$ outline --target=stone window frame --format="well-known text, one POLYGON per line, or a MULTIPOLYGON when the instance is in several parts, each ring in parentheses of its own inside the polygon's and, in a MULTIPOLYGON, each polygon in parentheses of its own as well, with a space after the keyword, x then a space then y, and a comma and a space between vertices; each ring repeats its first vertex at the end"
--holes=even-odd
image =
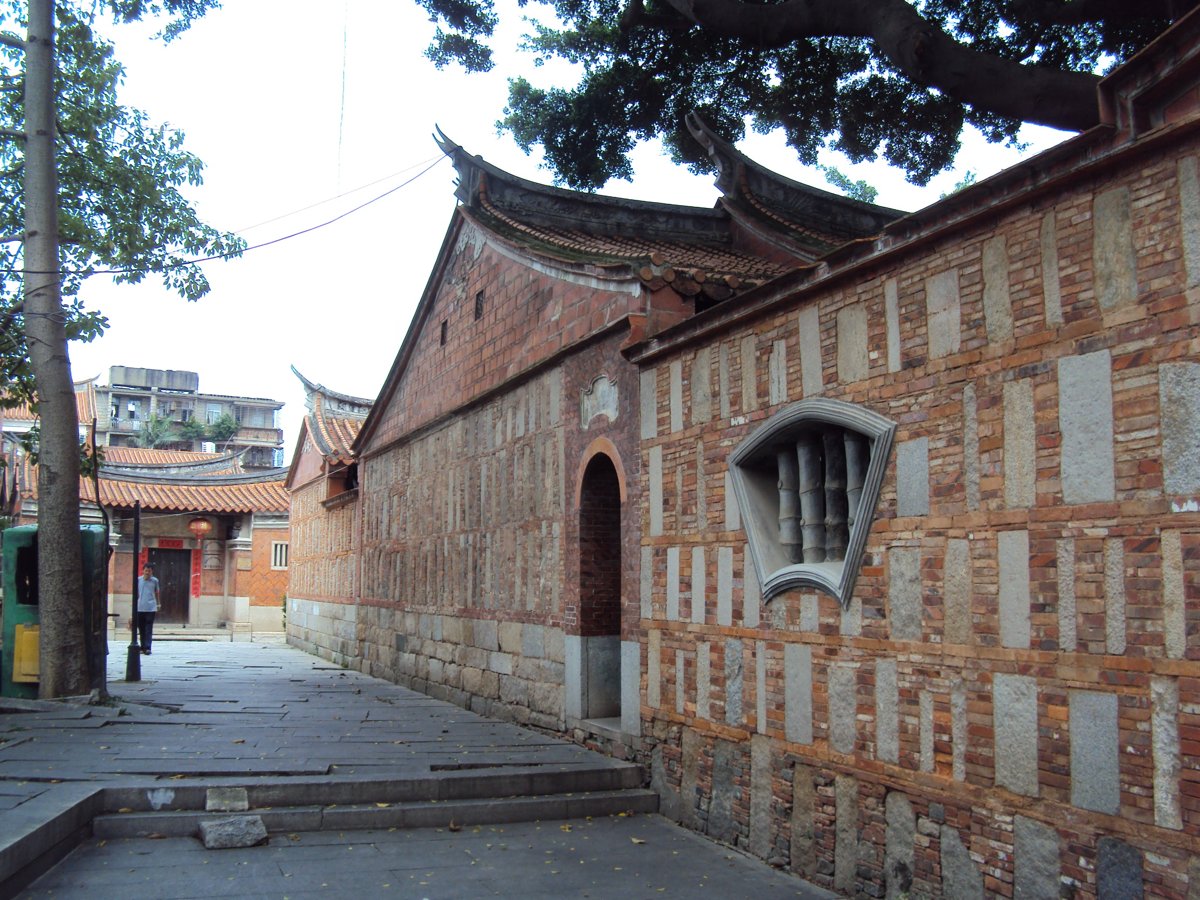
POLYGON ((289 555, 289 542, 285 541, 272 541, 271 548, 271 568, 274 570, 284 570, 288 569, 289 555))
MULTIPOLYGON (((773 415, 740 443, 729 458, 729 472, 764 602, 791 588, 812 587, 832 595, 844 609, 849 606, 870 529, 876 515, 882 483, 891 454, 898 423, 861 406, 828 398, 813 398, 793 403, 773 415), (791 501, 780 501, 792 477, 780 474, 779 452, 797 452, 790 449, 816 437, 833 439, 840 430, 865 439, 867 463, 861 474, 861 494, 854 509, 850 498, 859 487, 855 478, 842 490, 848 514, 844 526, 835 520, 832 526, 846 528, 844 557, 830 561, 792 560, 806 525, 803 521, 798 488, 792 491, 791 501), (788 525, 781 518, 781 504, 792 502, 796 508, 784 510, 788 525)), ((825 469, 822 461, 821 482, 824 496, 825 469)), ((822 519, 818 526, 824 534, 826 519, 822 519)))

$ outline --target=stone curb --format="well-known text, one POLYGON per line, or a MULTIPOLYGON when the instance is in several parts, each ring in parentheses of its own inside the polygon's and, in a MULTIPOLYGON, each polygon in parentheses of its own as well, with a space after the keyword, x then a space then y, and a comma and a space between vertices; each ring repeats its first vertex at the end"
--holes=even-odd
POLYGON ((4 832, 0 836, 0 900, 8 900, 64 857, 90 834, 92 821, 103 809, 103 788, 93 784, 72 783, 59 785, 14 809, 4 812, 4 832))

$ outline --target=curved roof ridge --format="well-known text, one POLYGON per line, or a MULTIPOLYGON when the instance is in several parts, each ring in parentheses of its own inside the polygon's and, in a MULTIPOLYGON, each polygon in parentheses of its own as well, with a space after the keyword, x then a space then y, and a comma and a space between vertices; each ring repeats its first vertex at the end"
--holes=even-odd
POLYGON ((188 485, 201 486, 238 485, 275 482, 284 480, 288 471, 282 468, 251 472, 200 472, 180 473, 176 472, 120 471, 115 472, 101 467, 99 480, 131 483, 188 485))
POLYGON ((455 197, 468 208, 478 208, 484 192, 493 205, 519 217, 523 221, 576 229, 583 232, 620 230, 645 235, 668 236, 694 240, 705 237, 716 240, 727 240, 728 214, 718 207, 698 207, 652 201, 628 199, 541 184, 504 171, 478 156, 472 155, 438 129, 435 139, 442 151, 450 156, 459 176, 455 197))
POLYGON ((902 211, 855 199, 796 181, 769 169, 753 160, 715 132, 697 112, 691 112, 685 119, 687 128, 718 169, 716 185, 724 196, 722 203, 743 200, 754 207, 769 207, 775 213, 772 217, 789 229, 810 235, 822 235, 832 243, 879 233, 887 224, 908 214, 902 211))
POLYGON ((129 472, 159 475, 174 471, 184 474, 190 472, 198 473, 220 470, 241 470, 241 460, 249 448, 245 448, 233 453, 215 453, 174 450, 159 450, 155 448, 105 447, 106 462, 101 466, 101 473, 123 470, 129 472), (136 456, 151 457, 143 459, 134 458, 122 460, 121 456, 136 456), (153 455, 161 455, 162 459, 154 460, 153 455), (115 455, 118 459, 108 459, 110 454, 115 455))
POLYGON ((374 401, 368 398, 358 397, 333 390, 320 383, 314 382, 307 378, 294 365, 290 365, 291 371, 302 383, 308 395, 319 394, 334 400, 340 400, 362 406, 371 406, 374 401))

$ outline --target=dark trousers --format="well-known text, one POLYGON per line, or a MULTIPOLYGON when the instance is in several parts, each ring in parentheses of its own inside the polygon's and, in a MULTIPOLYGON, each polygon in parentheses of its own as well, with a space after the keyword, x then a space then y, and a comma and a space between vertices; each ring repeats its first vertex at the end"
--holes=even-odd
POLYGON ((139 612, 137 614, 137 625, 141 647, 145 651, 149 651, 151 647, 154 620, 156 615, 155 612, 139 612))

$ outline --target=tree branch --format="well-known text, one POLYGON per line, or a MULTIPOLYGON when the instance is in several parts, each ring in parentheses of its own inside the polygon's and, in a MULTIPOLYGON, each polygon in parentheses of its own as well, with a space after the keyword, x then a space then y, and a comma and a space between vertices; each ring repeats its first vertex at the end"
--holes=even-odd
POLYGON ((1029 122, 1080 132, 1098 123, 1097 78, 1091 74, 1028 66, 962 45, 921 15, 905 0, 787 0, 782 4, 761 5, 732 0, 663 0, 691 23, 720 36, 735 38, 764 49, 777 48, 814 37, 848 37, 872 39, 879 53, 912 82, 933 88, 976 109, 1029 122))
POLYGON ((3 45, 24 51, 26 47, 26 39, 4 32, 0 32, 0 45, 3 45))
POLYGON ((642 0, 631 0, 623 11, 620 20, 620 30, 626 32, 638 27, 649 27, 664 31, 679 31, 691 27, 691 23, 679 16, 667 16, 660 14, 651 14, 646 11, 642 0))
POLYGON ((20 130, 4 127, 0 127, 0 138, 5 138, 24 141, 27 138, 25 132, 20 130))
POLYGON ((1132 23, 1149 19, 1175 20, 1197 5, 1197 0, 1140 0, 1136 3, 1125 0, 1041 0, 1010 0, 1010 7, 1017 17, 1029 19, 1045 25, 1077 25, 1100 22, 1121 23, 1132 23))

